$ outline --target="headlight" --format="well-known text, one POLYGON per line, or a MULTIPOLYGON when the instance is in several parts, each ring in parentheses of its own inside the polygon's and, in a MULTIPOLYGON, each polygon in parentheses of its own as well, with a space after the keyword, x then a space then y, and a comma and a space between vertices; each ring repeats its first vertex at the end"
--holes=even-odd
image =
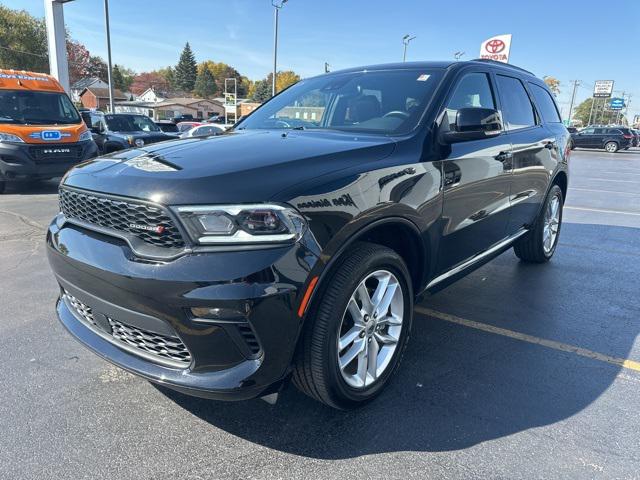
POLYGON ((92 135, 90 131, 88 130, 80 134, 78 141, 81 142, 92 140, 92 135))
POLYGON ((0 142, 24 143, 24 141, 19 137, 15 135, 7 133, 1 133, 0 131, 0 142))
POLYGON ((189 206, 178 207, 177 211, 194 241, 202 244, 213 245, 280 243, 295 242, 301 237, 306 227, 306 222, 300 213, 290 207, 271 204, 258 204, 254 205, 189 206))

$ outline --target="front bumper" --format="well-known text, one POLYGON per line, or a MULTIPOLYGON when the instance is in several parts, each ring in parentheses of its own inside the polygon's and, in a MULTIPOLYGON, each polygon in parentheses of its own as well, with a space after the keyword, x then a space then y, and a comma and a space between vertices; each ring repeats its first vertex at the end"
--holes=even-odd
POLYGON ((96 143, 91 141, 77 143, 38 144, 21 143, 17 144, 7 143, 0 143, 0 179, 5 180, 16 180, 59 177, 73 166, 84 161, 98 156, 98 149, 96 143))
POLYGON ((151 381, 194 396, 227 400, 242 400, 266 394, 288 374, 301 326, 301 320, 296 313, 301 291, 317 258, 302 242, 289 246, 257 250, 191 253, 169 261, 158 262, 138 259, 124 241, 68 224, 61 226, 54 219, 47 234, 47 249, 49 261, 61 288, 61 297, 57 304, 57 316, 69 332, 84 345, 112 363, 151 381), (101 331, 87 324, 69 301, 71 297, 88 306, 97 317, 121 322, 130 328, 165 336, 177 336, 190 352, 189 363, 183 367, 172 365, 162 358, 144 352, 123 344, 110 336, 109 327, 101 331), (216 315, 206 319, 195 317, 190 309, 198 307, 212 308, 216 315))

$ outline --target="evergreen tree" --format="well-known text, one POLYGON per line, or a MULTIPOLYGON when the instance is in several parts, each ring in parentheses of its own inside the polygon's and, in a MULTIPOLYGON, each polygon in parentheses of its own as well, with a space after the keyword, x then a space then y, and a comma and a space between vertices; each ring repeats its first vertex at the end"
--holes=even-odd
POLYGON ((193 91, 196 96, 204 98, 208 98, 214 95, 217 90, 217 86, 214 77, 209 68, 206 67, 206 65, 201 65, 196 79, 195 86, 193 91))
POLYGON ((175 82, 177 87, 187 92, 191 92, 194 88, 197 75, 197 66, 194 54, 188 42, 187 42, 181 54, 180 59, 175 68, 175 82))
POLYGON ((272 95, 272 84, 269 78, 257 81, 255 84, 255 88, 252 95, 251 99, 252 101, 261 103, 266 101, 270 99, 272 95))

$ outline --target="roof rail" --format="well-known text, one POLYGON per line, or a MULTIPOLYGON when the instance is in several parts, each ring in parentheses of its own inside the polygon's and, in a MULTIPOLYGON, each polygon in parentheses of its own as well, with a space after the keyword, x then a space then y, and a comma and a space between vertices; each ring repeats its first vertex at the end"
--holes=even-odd
POLYGON ((533 73, 523 68, 510 64, 490 59, 478 58, 478 59, 471 60, 474 61, 490 63, 497 65, 509 67, 529 74, 533 76, 535 76, 533 73))

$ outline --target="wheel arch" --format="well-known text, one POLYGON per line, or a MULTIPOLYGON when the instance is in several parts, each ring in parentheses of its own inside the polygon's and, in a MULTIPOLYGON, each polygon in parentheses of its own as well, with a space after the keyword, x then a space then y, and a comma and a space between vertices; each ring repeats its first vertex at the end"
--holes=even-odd
POLYGON ((568 186, 568 177, 566 171, 560 170, 553 179, 551 185, 558 185, 562 191, 563 199, 563 203, 565 202, 567 194, 568 186))

